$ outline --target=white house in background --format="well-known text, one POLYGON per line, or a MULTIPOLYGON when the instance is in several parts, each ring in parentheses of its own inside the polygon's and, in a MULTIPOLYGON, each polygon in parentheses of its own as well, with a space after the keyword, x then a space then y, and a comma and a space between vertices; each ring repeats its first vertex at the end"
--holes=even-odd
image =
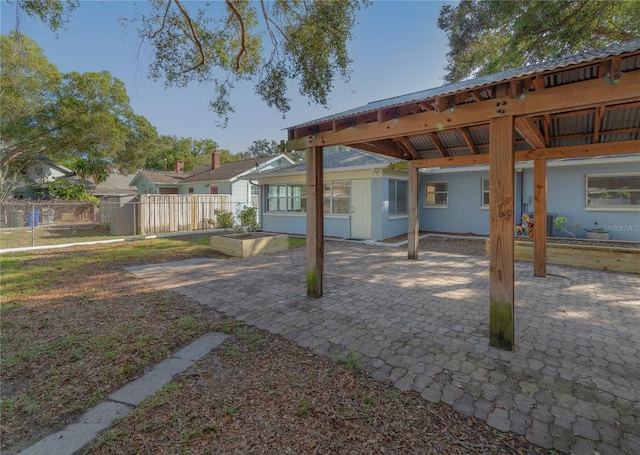
POLYGON ((38 187, 43 187, 45 183, 55 180, 57 178, 68 178, 75 175, 74 171, 54 162, 50 158, 45 155, 38 155, 22 174, 13 192, 15 198, 24 198, 37 199, 42 196, 37 191, 38 187))
MULTIPOLYGON (((324 232, 326 236, 360 239, 381 239, 393 237, 407 232, 407 195, 408 175, 406 171, 393 170, 393 164, 401 160, 345 147, 326 148, 323 156, 324 170, 324 232)), ((262 229, 266 231, 299 234, 306 234, 306 163, 298 163, 289 166, 248 174, 245 178, 257 180, 262 190, 261 213, 262 229)))
POLYGON ((256 158, 221 164, 219 152, 213 151, 211 165, 201 166, 190 172, 182 172, 182 162, 177 163, 174 172, 139 170, 130 184, 137 187, 137 194, 226 194, 231 195, 232 205, 256 203, 260 200, 259 188, 243 177, 252 172, 272 169, 293 164, 292 160, 283 154, 271 157, 256 158))

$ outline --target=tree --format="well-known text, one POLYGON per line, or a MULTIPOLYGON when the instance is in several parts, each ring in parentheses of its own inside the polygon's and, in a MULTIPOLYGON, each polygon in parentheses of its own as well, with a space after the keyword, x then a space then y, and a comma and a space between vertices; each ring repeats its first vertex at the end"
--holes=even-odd
MULTIPOLYGON (((338 74, 348 81, 350 60, 346 47, 355 21, 356 12, 369 4, 369 0, 289 0, 252 2, 245 0, 226 0, 222 2, 201 3, 178 0, 154 0, 150 13, 141 13, 133 19, 139 23, 138 31, 141 37, 150 43, 155 55, 149 69, 152 80, 163 79, 168 86, 185 86, 191 82, 206 83, 213 85, 213 99, 210 104, 211 109, 218 114, 222 124, 226 124, 229 115, 233 110, 229 97, 234 84, 239 81, 252 81, 257 93, 267 105, 285 113, 291 108, 287 92, 290 81, 298 81, 298 91, 316 104, 327 105, 334 75, 338 74)), ((18 6, 27 14, 39 18, 53 28, 65 20, 78 2, 63 3, 59 1, 33 0, 18 2, 18 6)))
POLYGON ((56 140, 51 134, 50 112, 55 102, 55 95, 61 83, 61 75, 56 67, 47 60, 39 46, 32 40, 25 36, 20 37, 17 33, 11 32, 8 36, 0 35, 1 72, 0 79, 0 152, 0 181, 3 197, 11 193, 12 189, 21 173, 40 154, 51 149, 56 140))
POLYGON ((273 140, 269 141, 265 139, 260 140, 255 140, 252 145, 248 147, 247 151, 252 158, 267 157, 274 156, 281 153, 278 142, 273 140))
POLYGON ((640 35, 640 2, 633 0, 605 1, 601 0, 514 0, 506 1, 484 0, 463 0, 455 5, 446 4, 442 7, 438 21, 438 27, 447 33, 450 50, 447 55, 448 59, 446 81, 451 82, 535 63, 573 53, 635 38, 640 35))
POLYGON ((157 138, 157 130, 143 117, 135 114, 129 104, 129 99, 122 81, 114 77, 107 71, 82 73, 72 72, 63 76, 61 85, 56 95, 56 103, 50 107, 52 133, 57 139, 55 146, 59 152, 77 159, 84 159, 95 168, 100 168, 123 173, 130 172, 140 168, 144 162, 147 154, 154 149, 157 138))

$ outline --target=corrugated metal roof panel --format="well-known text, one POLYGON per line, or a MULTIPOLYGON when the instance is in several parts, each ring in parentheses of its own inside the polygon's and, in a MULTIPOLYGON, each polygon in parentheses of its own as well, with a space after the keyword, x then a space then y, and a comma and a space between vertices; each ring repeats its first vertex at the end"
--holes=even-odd
POLYGON ((409 140, 413 147, 418 151, 425 151, 434 150, 435 147, 429 136, 417 136, 409 138, 409 140))
MULTIPOLYGON (((445 85, 435 88, 377 101, 345 111, 293 126, 289 129, 307 126, 356 115, 384 108, 405 104, 473 89, 509 80, 538 74, 564 68, 639 50, 640 46, 640 38, 628 42, 612 45, 599 49, 590 50, 569 56, 562 57, 516 69, 501 72, 468 80, 445 85)), ((549 80, 552 85, 559 85, 572 81, 590 77, 594 70, 591 66, 586 68, 580 68, 562 75, 552 76, 549 80)))

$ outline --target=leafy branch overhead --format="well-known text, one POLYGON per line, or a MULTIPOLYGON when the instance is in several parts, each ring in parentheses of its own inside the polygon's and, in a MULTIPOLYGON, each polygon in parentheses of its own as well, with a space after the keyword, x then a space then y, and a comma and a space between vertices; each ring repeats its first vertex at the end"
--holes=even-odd
POLYGON ((150 75, 153 80, 164 79, 167 86, 185 86, 191 82, 212 84, 214 97, 209 106, 221 117, 222 123, 226 123, 233 108, 229 99, 231 91, 237 81, 253 81, 256 92, 267 105, 285 113, 290 109, 290 99, 287 94, 289 82, 298 80, 300 94, 321 105, 327 105, 335 74, 339 74, 347 81, 349 77, 349 59, 347 49, 357 10, 367 5, 367 1, 336 0, 330 1, 314 1, 284 0, 275 2, 231 0, 191 9, 196 3, 184 3, 179 0, 158 0, 153 3, 153 12, 139 15, 139 34, 151 44, 155 57, 150 66, 150 75))
POLYGON ((592 48, 597 48, 616 42, 626 41, 640 36, 640 2, 633 0, 606 1, 600 0, 522 0, 514 1, 476 0, 463 0, 456 4, 445 4, 441 9, 437 26, 447 34, 449 46, 446 81, 453 82, 535 63, 592 48))

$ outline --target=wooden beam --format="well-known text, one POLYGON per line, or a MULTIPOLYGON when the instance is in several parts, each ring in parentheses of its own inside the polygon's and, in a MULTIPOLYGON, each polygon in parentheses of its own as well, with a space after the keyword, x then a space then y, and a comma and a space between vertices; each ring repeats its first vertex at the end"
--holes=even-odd
POLYGON ((342 130, 334 133, 330 131, 320 131, 316 136, 310 135, 306 136, 306 146, 350 145, 355 143, 372 141, 402 136, 410 136, 486 123, 491 119, 506 116, 532 116, 569 110, 573 111, 597 106, 602 104, 631 102, 640 100, 640 71, 626 72, 615 87, 605 83, 600 79, 594 79, 531 92, 521 100, 512 100, 506 97, 466 104, 457 107, 453 113, 424 112, 401 118, 396 122, 389 121, 381 124, 375 122, 361 125, 353 130, 342 130), (501 106, 495 106, 499 102, 501 106))
POLYGON ((546 269, 547 260, 546 255, 547 239, 546 224, 547 200, 547 161, 543 158, 534 160, 534 276, 539 277, 546 277, 547 274, 546 269))
POLYGON ((490 340, 490 346, 512 351, 514 345, 514 171, 514 141, 515 137, 513 116, 490 120, 490 166, 489 170, 490 188, 490 340))
MULTIPOLYGON (((591 157, 613 155, 622 155, 636 153, 640 153, 640 140, 619 142, 591 144, 541 149, 515 152, 515 162, 531 161, 540 158, 550 159, 571 158, 591 157)), ((440 158, 431 158, 409 161, 408 166, 420 168, 448 167, 478 165, 485 165, 489 164, 489 154, 479 154, 475 155, 470 155, 440 158)))
POLYGON ((465 128, 461 128, 457 130, 463 137, 472 154, 477 154, 477 150, 471 136, 469 131, 465 128))
POLYGON ((322 297, 322 285, 324 258, 323 205, 323 149, 319 147, 311 147, 306 149, 306 172, 307 202, 306 225, 306 271, 307 293, 308 297, 322 297))
POLYGON ((419 227, 419 169, 415 168, 410 168, 408 174, 408 209, 408 259, 418 259, 419 227))
POLYGON ((518 117, 515 122, 515 127, 518 132, 529 144, 534 149, 541 149, 546 148, 547 145, 544 137, 537 126, 537 125, 533 119, 529 117, 518 117))
POLYGON ((387 156, 405 160, 410 159, 410 157, 405 150, 391 140, 385 140, 383 141, 378 141, 371 143, 361 143, 351 144, 352 147, 366 151, 387 156))

